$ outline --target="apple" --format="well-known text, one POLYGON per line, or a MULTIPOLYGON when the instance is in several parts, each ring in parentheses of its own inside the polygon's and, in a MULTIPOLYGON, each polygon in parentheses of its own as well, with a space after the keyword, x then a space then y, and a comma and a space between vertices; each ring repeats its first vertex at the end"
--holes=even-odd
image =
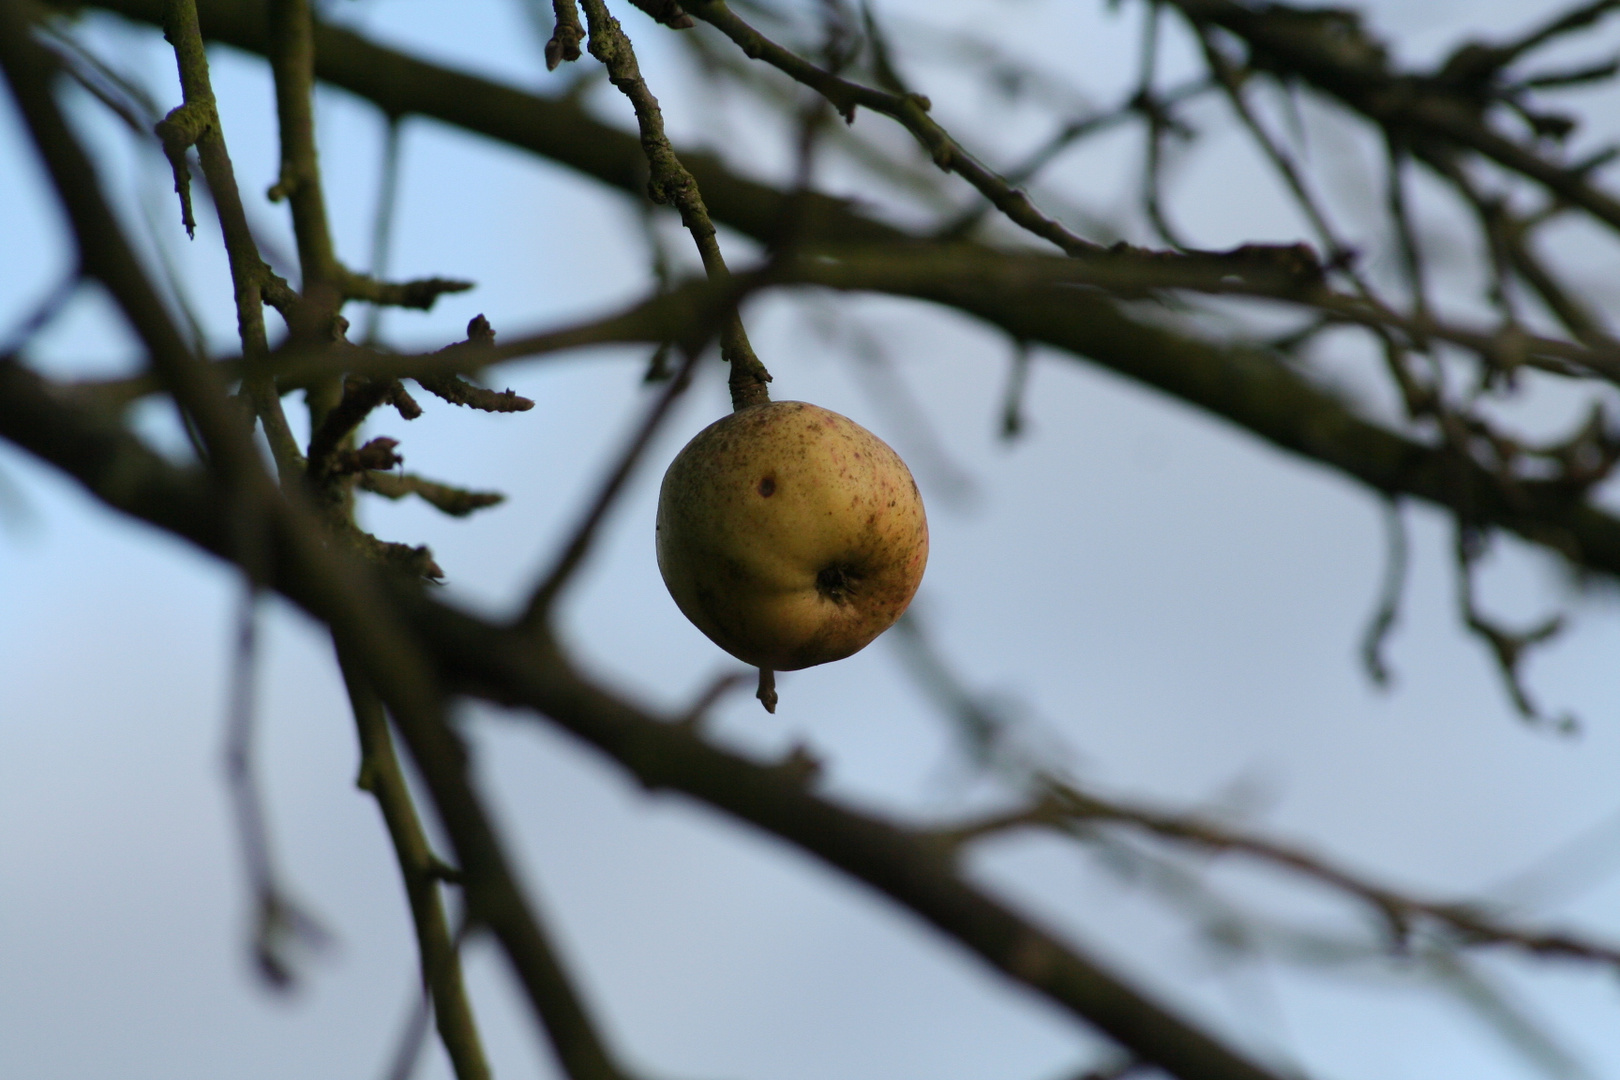
POLYGON ((762 701, 772 671, 791 671, 842 659, 860 650, 899 619, 917 590, 928 558, 928 529, 920 494, 907 466, 889 446, 849 418, 806 402, 780 401, 745 407, 702 430, 676 457, 663 478, 657 514, 657 558, 662 577, 681 612, 720 648, 762 671, 762 701))

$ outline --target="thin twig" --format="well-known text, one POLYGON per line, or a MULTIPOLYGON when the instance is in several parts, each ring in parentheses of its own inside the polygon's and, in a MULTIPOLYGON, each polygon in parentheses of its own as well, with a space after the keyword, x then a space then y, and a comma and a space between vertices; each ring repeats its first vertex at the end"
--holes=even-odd
POLYGON ((1382 688, 1390 684, 1392 676, 1383 654, 1384 647, 1399 617, 1401 602, 1405 587, 1409 557, 1409 542, 1399 502, 1393 498, 1385 501, 1384 516, 1386 536, 1386 552, 1384 576, 1379 591, 1377 605, 1362 637, 1360 652, 1364 667, 1374 684, 1382 688))
POLYGON ((1537 955, 1596 962, 1620 969, 1620 946, 1561 932, 1530 930, 1505 924, 1491 917, 1485 905, 1428 901, 1377 884, 1299 848, 1225 826, 1201 817, 1164 811, 1101 797, 1048 777, 1040 783, 1040 797, 1030 805, 939 830, 936 840, 950 848, 1019 828, 1057 828, 1068 832, 1099 822, 1135 827, 1164 839, 1212 851, 1241 853, 1312 879, 1368 904, 1384 920, 1395 948, 1403 948, 1420 924, 1446 932, 1462 944, 1504 946, 1537 955))
POLYGON ((295 948, 318 949, 330 939, 319 923, 288 896, 275 869, 263 800, 253 759, 255 728, 255 675, 259 653, 257 645, 257 590, 250 581, 245 587, 239 609, 237 638, 231 674, 224 758, 225 771, 247 878, 254 901, 255 927, 251 942, 257 970, 271 988, 289 990, 297 980, 295 948))
POLYGON ((1475 594, 1476 564, 1483 551, 1485 541, 1482 535, 1459 519, 1455 530, 1454 559, 1459 615, 1464 625, 1488 647, 1510 699, 1521 717, 1531 724, 1547 726, 1563 734, 1573 734, 1579 730, 1579 721, 1571 714, 1548 715, 1536 704, 1523 682, 1522 663, 1530 649, 1554 639, 1564 628, 1564 616, 1555 615, 1534 626, 1521 631, 1507 630, 1479 610, 1475 594))
POLYGON ((501 492, 470 490, 438 482, 410 473, 367 472, 360 477, 359 485, 362 490, 396 501, 413 494, 447 515, 458 517, 464 517, 480 509, 496 506, 506 499, 501 492))
POLYGON ((1076 235, 1038 211, 1025 193, 1016 189, 970 155, 949 133, 928 115, 929 99, 915 94, 902 95, 856 84, 825 71, 765 37, 730 10, 722 0, 694 0, 688 6, 692 14, 713 25, 738 45, 749 58, 761 59, 826 97, 846 120, 852 120, 856 107, 864 107, 899 121, 922 145, 940 168, 961 175, 1015 224, 1071 253, 1102 251, 1102 247, 1076 235))
MULTIPOLYGON (((398 198, 398 184, 400 171, 402 122, 398 116, 388 115, 386 119, 372 232, 372 246, 368 272, 371 279, 380 280, 386 278, 398 198)), ((374 346, 379 342, 385 304, 372 304, 361 338, 363 345, 374 346)))
POLYGON ((25 351, 36 336, 51 324, 77 294, 84 275, 78 266, 73 266, 58 282, 10 332, 0 339, 0 356, 10 357, 25 351))
MULTIPOLYGON (((272 201, 287 200, 291 210, 306 297, 318 296, 323 289, 336 289, 341 273, 332 243, 322 188, 313 114, 314 72, 313 24, 308 0, 267 0, 269 57, 274 83, 281 147, 279 177, 268 193, 272 201)), ((336 295, 322 296, 318 302, 336 312, 336 295)))

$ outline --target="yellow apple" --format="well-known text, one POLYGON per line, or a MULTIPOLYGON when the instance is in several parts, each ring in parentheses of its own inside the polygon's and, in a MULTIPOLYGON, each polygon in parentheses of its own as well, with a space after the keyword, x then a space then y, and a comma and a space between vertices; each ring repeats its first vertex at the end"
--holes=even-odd
POLYGON ((657 515, 657 557, 663 579, 681 611, 720 648, 765 672, 795 670, 840 659, 857 652, 896 621, 914 596, 927 562, 928 530, 919 491, 905 463, 886 443, 844 416, 804 402, 782 401, 746 407, 705 428, 677 455, 663 479, 657 515))

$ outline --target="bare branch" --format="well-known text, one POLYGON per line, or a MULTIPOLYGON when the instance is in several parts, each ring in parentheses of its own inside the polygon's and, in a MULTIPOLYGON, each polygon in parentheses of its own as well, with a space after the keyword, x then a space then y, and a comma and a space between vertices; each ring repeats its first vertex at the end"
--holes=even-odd
POLYGON ((424 832, 393 746, 383 705, 354 664, 339 651, 338 656, 356 724, 361 750, 358 786, 372 794, 386 823, 404 883, 417 937, 423 986, 431 996, 433 1016, 458 1080, 486 1080, 491 1075, 463 981, 456 939, 452 934, 438 890, 437 859, 424 832))
POLYGON ((312 17, 307 0, 267 0, 269 59, 274 78, 281 147, 280 174, 268 195, 274 202, 286 198, 291 208, 306 297, 318 297, 317 303, 335 312, 338 297, 322 291, 340 289, 344 277, 333 249, 321 182, 312 105, 315 55, 312 17))
MULTIPOLYGON (((590 31, 589 50, 607 68, 612 82, 632 102, 650 172, 646 191, 654 203, 674 205, 697 246, 708 278, 719 285, 728 282, 729 273, 697 182, 676 153, 665 134, 660 106, 643 80, 630 41, 601 0, 582 0, 590 31)), ((730 364, 732 401, 735 409, 769 401, 770 374, 754 352, 738 313, 733 309, 722 322, 720 333, 722 358, 730 364)))
POLYGON ((255 725, 255 674, 257 666, 257 589, 248 582, 239 606, 238 631, 230 681, 231 689, 227 717, 224 761, 226 778, 248 880, 254 899, 255 925, 252 943, 257 970, 268 984, 279 991, 292 988, 297 978, 295 951, 299 949, 317 950, 330 943, 330 936, 320 923, 289 897, 275 869, 263 800, 253 760, 255 725))
POLYGON ((1296 847, 1229 827, 1196 815, 1170 812, 1097 796, 1049 776, 1038 780, 1039 797, 1030 804, 938 830, 934 838, 948 850, 1021 828, 1059 829, 1086 840, 1085 829, 1099 823, 1128 826, 1169 841, 1210 851, 1239 853, 1285 869, 1364 902, 1385 922, 1393 949, 1404 949, 1415 931, 1423 927, 1446 935, 1460 945, 1509 947, 1534 955, 1589 961, 1620 969, 1620 946, 1566 933, 1525 929, 1492 918, 1486 905, 1424 900, 1392 890, 1296 847))
POLYGON ((247 220, 212 91, 208 65, 194 0, 165 0, 164 33, 174 48, 185 101, 156 126, 173 169, 188 235, 193 231, 186 148, 195 143, 218 214, 232 275, 238 323, 246 365, 243 384, 264 429, 283 484, 292 483, 304 466, 271 378, 256 369, 268 354, 262 299, 266 289, 274 288, 275 276, 262 259, 247 220))
POLYGON ((1573 715, 1567 713, 1554 717, 1545 714, 1535 703, 1523 683, 1522 662, 1529 649, 1555 638, 1564 628, 1563 616, 1555 615, 1523 631, 1509 631, 1483 614, 1478 607, 1475 596, 1475 565, 1482 551, 1484 539, 1463 521, 1458 521, 1454 546, 1459 612, 1464 625, 1488 646, 1515 708, 1528 723, 1546 725, 1563 734, 1572 734, 1579 730, 1579 723, 1573 715))
POLYGON ((749 58, 761 59, 824 96, 850 122, 857 107, 865 107, 899 121, 918 140, 940 168, 961 175, 1014 223, 1071 254, 1100 251, 1101 247, 1072 233, 1055 221, 1041 214, 1026 196, 971 156, 948 132, 928 116, 929 99, 915 94, 898 94, 853 83, 821 69, 765 37, 730 10, 722 0, 694 0, 688 5, 694 15, 713 25, 738 45, 749 58))
MULTIPOLYGON (((468 692, 532 708, 607 754, 647 788, 681 790, 807 850, 888 895, 1004 973, 1102 1030, 1141 1057, 1186 1080, 1270 1080, 1273 1075, 1160 1006, 1094 961, 961 878, 930 838, 824 800, 804 787, 802 772, 758 764, 691 737, 690 728, 654 718, 581 678, 549 639, 491 626, 411 589, 394 590, 386 612, 377 610, 351 579, 327 576, 317 561, 282 561, 278 550, 276 587, 331 625, 354 648, 394 714, 456 847, 474 917, 486 922, 502 942, 571 1076, 618 1076, 562 975, 550 947, 529 914, 466 774, 465 755, 436 702, 439 676, 468 692)), ((146 518, 223 555, 219 514, 200 476, 171 466, 124 433, 52 396, 38 378, 0 361, 0 434, 77 476, 113 506, 146 518)))

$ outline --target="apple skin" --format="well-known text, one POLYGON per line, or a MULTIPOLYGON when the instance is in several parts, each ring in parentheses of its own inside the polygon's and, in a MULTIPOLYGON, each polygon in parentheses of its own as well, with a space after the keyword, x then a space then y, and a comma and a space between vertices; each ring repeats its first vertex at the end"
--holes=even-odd
POLYGON ((779 401, 744 408, 703 429, 674 459, 662 482, 657 515, 657 557, 662 577, 681 611, 718 646, 747 664, 775 671, 795 670, 848 657, 865 646, 903 614, 919 585, 927 561, 928 529, 919 491, 906 465, 886 443, 844 416, 805 402, 779 401))

